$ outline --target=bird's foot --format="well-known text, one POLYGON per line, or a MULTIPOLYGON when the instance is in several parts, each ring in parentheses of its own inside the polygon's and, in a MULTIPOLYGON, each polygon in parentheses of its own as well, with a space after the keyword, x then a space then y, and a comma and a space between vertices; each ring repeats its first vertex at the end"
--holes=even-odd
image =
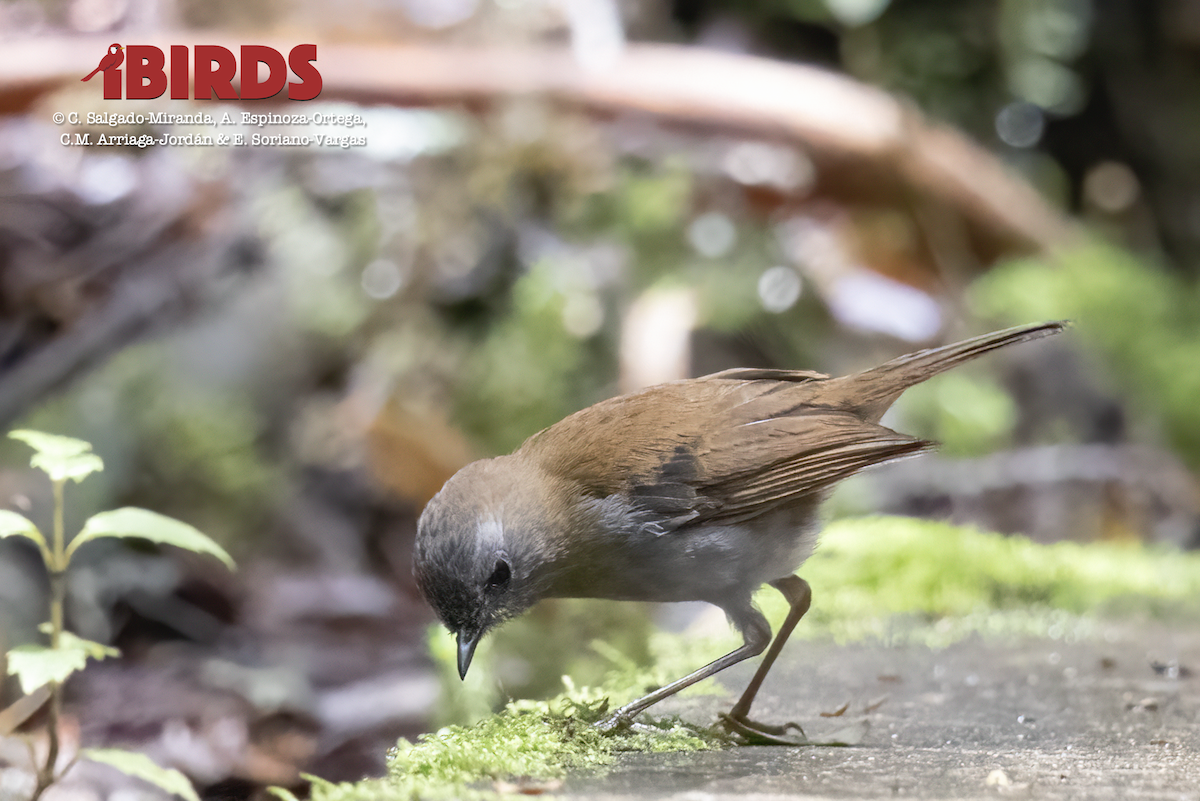
POLYGON ((622 714, 619 711, 593 724, 596 729, 603 734, 607 735, 630 729, 633 724, 632 718, 622 714))
POLYGON ((720 717, 723 725, 726 730, 743 738, 747 744, 758 745, 775 745, 798 746, 813 744, 807 737, 799 724, 790 722, 780 725, 767 724, 752 720, 745 716, 721 713, 720 717), (799 736, 789 736, 788 731, 797 731, 799 736))
POLYGON ((635 721, 631 715, 624 714, 619 711, 592 725, 603 735, 613 735, 621 732, 630 731, 646 733, 661 732, 657 728, 635 721))

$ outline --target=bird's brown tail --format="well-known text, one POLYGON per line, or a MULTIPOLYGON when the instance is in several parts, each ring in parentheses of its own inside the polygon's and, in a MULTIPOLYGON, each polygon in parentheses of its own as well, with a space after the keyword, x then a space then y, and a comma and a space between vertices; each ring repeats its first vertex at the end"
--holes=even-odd
POLYGON ((877 421, 905 390, 936 375, 987 353, 1012 344, 1034 340, 1059 333, 1070 324, 1066 321, 1055 321, 1015 327, 983 335, 945 346, 918 351, 899 357, 867 371, 830 382, 832 390, 845 395, 866 419, 877 421))

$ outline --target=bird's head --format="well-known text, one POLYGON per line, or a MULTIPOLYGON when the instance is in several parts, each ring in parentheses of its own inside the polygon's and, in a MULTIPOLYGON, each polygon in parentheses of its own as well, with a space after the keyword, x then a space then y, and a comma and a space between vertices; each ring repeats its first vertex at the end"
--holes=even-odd
POLYGON ((541 476, 515 455, 473 462, 454 475, 424 509, 419 521, 412 568, 419 588, 446 627, 457 636, 459 676, 464 678, 479 640, 492 628, 532 607, 543 595, 546 568, 554 552, 550 516, 554 504, 547 499, 541 476))
POLYGON ((118 43, 114 43, 110 45, 108 50, 109 54, 115 54, 123 50, 123 46, 118 43))

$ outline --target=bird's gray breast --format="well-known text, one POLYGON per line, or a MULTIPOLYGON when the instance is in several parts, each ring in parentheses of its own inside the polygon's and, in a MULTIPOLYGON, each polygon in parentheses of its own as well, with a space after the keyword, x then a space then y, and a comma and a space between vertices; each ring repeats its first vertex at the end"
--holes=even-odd
POLYGON ((592 502, 599 522, 584 539, 586 546, 567 561, 574 564, 552 583, 548 594, 563 597, 587 597, 666 602, 701 600, 720 604, 729 598, 744 599, 764 583, 794 573, 814 549, 816 541, 815 504, 774 510, 749 521, 732 524, 705 524, 667 528, 641 513, 638 508, 619 495, 592 502))

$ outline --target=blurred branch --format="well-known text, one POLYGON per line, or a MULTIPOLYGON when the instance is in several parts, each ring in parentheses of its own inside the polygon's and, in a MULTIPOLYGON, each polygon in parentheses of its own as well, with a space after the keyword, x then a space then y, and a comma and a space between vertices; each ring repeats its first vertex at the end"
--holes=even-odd
POLYGON ((223 183, 195 181, 168 161, 147 157, 130 167, 134 189, 111 206, 91 204, 66 190, 36 196, 11 175, 0 181, 0 423, 6 426, 34 402, 156 327, 171 325, 232 287, 224 278, 244 276, 260 259, 253 237, 229 210, 237 203, 223 183))
MULTIPOLYGON (((744 55, 665 45, 632 45, 609 70, 583 71, 565 47, 531 46, 518 49, 344 44, 320 44, 317 65, 324 80, 322 99, 409 106, 463 105, 477 109, 511 97, 539 96, 604 115, 647 114, 677 124, 737 133, 802 145, 818 169, 820 192, 843 199, 885 203, 917 199, 957 210, 985 261, 1014 250, 1041 250, 1068 236, 1068 221, 999 160, 955 130, 926 120, 919 112, 885 92, 824 70, 744 55)), ((0 113, 26 111, 42 96, 87 74, 110 39, 31 39, 7 44, 0 54, 0 113)), ((165 50, 172 44, 193 44, 194 34, 143 39, 165 50)), ((258 41, 285 52, 298 42, 258 41)), ((235 51, 241 42, 225 41, 235 51)))
POLYGON ((8 425, 33 403, 64 384, 80 372, 100 363, 156 326, 171 325, 182 317, 184 309, 197 306, 211 294, 210 283, 231 267, 228 253, 207 243, 175 243, 122 270, 118 281, 109 289, 107 298, 59 334, 48 338, 3 373, 0 383, 0 425, 8 425))
POLYGON ((21 697, 0 712, 0 737, 8 737, 46 704, 50 696, 49 685, 44 685, 31 693, 21 697))

